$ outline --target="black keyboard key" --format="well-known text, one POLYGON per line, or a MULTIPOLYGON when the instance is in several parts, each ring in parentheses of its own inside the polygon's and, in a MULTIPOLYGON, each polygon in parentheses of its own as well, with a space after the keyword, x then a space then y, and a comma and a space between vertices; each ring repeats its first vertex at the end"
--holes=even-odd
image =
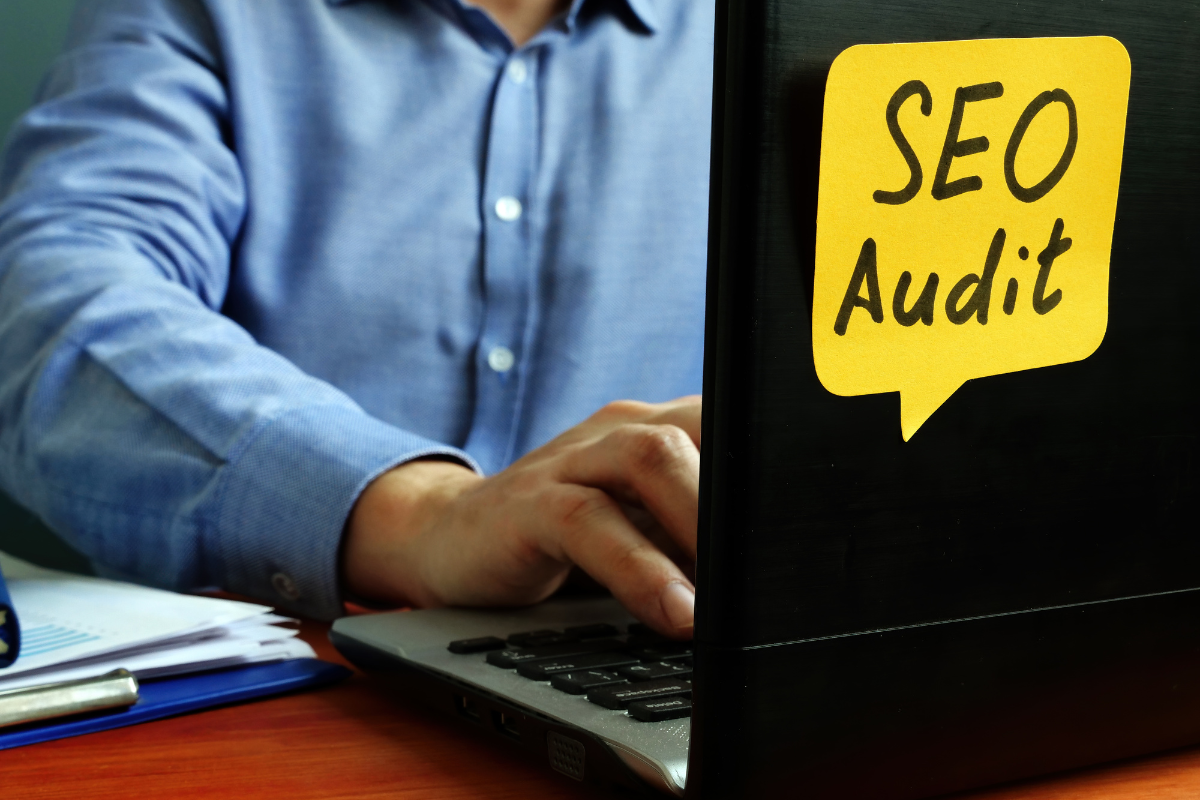
POLYGON ((672 697, 663 699, 635 701, 629 704, 628 712, 630 716, 640 721, 649 722, 657 722, 691 716, 691 700, 684 697, 672 697))
POLYGON ((673 645, 679 642, 654 631, 647 626, 639 623, 635 623, 628 626, 629 634, 626 640, 631 647, 649 647, 661 645, 673 645))
POLYGON ((691 642, 673 642, 665 641, 661 643, 650 644, 631 647, 630 652, 646 661, 663 661, 687 658, 693 656, 693 647, 691 642))
POLYGON ((547 629, 528 632, 510 634, 507 638, 508 645, 514 647, 534 647, 578 641, 580 637, 556 630, 547 629))
POLYGON ((671 662, 654 662, 623 666, 617 670, 618 674, 632 681, 658 680, 664 678, 690 678, 692 671, 691 667, 671 662))
POLYGON ((587 696, 589 701, 611 709, 625 710, 631 702, 677 696, 690 696, 692 688, 690 684, 676 679, 664 679, 662 680, 642 682, 623 686, 602 687, 588 691, 587 696))
POLYGON ((588 670, 553 674, 550 679, 554 688, 567 693, 577 695, 584 694, 594 688, 619 684, 628 684, 627 680, 607 670, 588 670))
POLYGON ((620 652, 609 652, 571 657, 561 657, 548 660, 523 663, 517 666, 518 674, 534 680, 548 681, 554 673, 591 669, 612 668, 638 664, 638 658, 620 652))
POLYGON ((605 623, 595 623, 587 625, 568 627, 563 632, 581 639, 587 639, 618 636, 620 632, 615 626, 605 623))
POLYGON ((547 636, 554 636, 563 632, 552 629, 538 630, 520 633, 512 633, 507 638, 508 643, 515 646, 524 646, 523 642, 547 636))
POLYGON ((534 647, 493 651, 487 654, 487 663, 506 669, 515 669, 519 664, 535 661, 543 661, 561 657, 574 657, 588 654, 620 650, 624 645, 618 640, 610 639, 562 643, 534 647))
POLYGON ((501 649, 505 647, 505 641, 497 637, 490 636, 452 641, 447 648, 450 652, 458 654, 471 654, 501 649))

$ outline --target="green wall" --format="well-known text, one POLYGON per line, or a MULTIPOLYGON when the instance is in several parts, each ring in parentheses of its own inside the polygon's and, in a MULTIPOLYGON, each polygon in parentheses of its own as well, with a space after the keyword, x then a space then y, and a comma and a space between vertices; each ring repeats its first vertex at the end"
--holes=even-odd
POLYGON ((0 130, 6 134, 13 121, 28 107, 42 75, 60 48, 64 37, 74 0, 0 0, 0 130))
MULTIPOLYGON (((5 138, 12 123, 29 106, 43 73, 61 47, 74 0, 0 0, 0 138, 5 138)), ((78 571, 90 571, 85 560, 73 551, 40 523, 34 516, 0 493, 0 550, 49 566, 78 571)))

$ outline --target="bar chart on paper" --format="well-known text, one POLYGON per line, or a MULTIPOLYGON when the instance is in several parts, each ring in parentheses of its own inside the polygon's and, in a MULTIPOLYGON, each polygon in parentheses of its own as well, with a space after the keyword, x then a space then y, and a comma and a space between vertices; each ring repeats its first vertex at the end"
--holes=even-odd
POLYGON ((97 641, 102 637, 98 634, 58 624, 47 623, 45 624, 35 624, 24 629, 22 638, 23 642, 22 655, 26 657, 39 656, 74 646, 97 641))

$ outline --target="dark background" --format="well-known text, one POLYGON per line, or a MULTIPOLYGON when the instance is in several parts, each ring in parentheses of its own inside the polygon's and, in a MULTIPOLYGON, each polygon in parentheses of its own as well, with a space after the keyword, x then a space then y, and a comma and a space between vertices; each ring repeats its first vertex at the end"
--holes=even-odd
MULTIPOLYGON (((12 123, 30 104, 40 79, 61 46, 74 0, 0 0, 0 139, 6 138, 12 123)), ((44 565, 84 572, 90 571, 88 563, 45 527, 37 518, 0 491, 0 550, 44 565)))
POLYGON ((706 467, 717 488, 709 499, 701 577, 700 636, 722 645, 749 646, 1130 596, 1200 586, 1196 459, 1200 329, 1197 184, 1200 180, 1200 4, 1191 0, 1098 0, 1046 3, 839 2, 832 0, 738 3, 745 8, 744 71, 731 77, 725 147, 726 208, 715 230, 722 262, 719 317, 704 391, 716 428, 705 432, 706 467), (968 381, 905 443, 900 437, 899 394, 836 397, 820 386, 812 362, 810 308, 822 100, 828 67, 839 52, 857 43, 1110 34, 1123 42, 1132 57, 1132 83, 1112 256, 1109 329, 1099 351, 1081 362, 968 381))

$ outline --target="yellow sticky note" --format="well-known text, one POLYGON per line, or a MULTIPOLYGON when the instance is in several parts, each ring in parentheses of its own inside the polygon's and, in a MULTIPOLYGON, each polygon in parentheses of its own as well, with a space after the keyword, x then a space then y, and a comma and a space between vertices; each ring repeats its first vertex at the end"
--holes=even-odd
POLYGON ((902 435, 906 441, 966 380, 1086 359, 1100 346, 1107 328, 1109 262, 1123 148, 1131 62, 1121 42, 1107 37, 984 40, 855 46, 841 53, 832 65, 825 94, 812 322, 814 361, 821 384, 838 396, 900 391, 902 435))

